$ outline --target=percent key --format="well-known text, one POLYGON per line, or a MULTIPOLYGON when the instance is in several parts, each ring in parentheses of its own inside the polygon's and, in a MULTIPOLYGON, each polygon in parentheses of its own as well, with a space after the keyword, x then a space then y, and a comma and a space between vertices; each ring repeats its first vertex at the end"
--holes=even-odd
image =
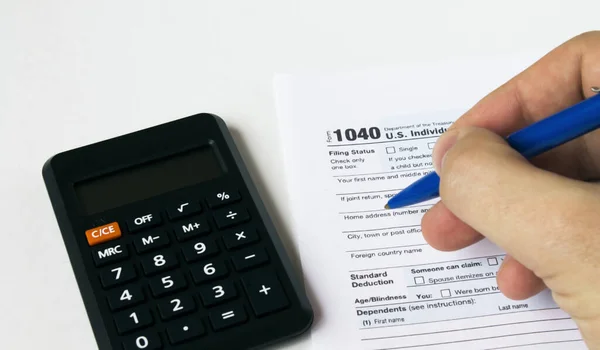
POLYGON ((223 206, 238 201, 240 198, 240 193, 236 190, 222 190, 214 192, 207 198, 207 202, 210 208, 215 208, 223 206))

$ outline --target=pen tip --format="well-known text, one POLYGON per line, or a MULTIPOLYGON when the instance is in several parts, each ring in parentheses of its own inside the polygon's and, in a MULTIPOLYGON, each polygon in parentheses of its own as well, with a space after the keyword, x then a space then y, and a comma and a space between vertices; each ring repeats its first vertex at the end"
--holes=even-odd
POLYGON ((389 209, 389 205, 386 204, 384 208, 387 209, 389 209))

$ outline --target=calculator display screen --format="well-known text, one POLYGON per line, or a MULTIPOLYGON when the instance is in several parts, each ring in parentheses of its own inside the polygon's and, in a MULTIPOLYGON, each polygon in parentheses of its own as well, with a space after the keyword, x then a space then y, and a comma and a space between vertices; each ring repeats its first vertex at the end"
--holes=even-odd
POLYGON ((77 183, 75 187, 76 194, 86 215, 97 213, 126 204, 145 199, 216 178, 223 174, 223 170, 211 147, 204 147, 195 150, 118 171, 107 175, 77 183))

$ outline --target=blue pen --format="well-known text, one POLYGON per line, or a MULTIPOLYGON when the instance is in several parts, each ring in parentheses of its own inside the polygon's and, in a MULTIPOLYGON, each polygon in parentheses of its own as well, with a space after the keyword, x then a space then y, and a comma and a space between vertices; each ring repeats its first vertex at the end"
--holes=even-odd
MULTIPOLYGON (((594 130, 600 127, 600 94, 598 94, 543 120, 537 122, 508 136, 507 143, 526 158, 531 158, 594 130)), ((391 198, 385 207, 387 209, 394 209, 415 204, 439 197, 439 178, 436 172, 432 172, 412 184, 391 198)), ((600 88, 593 87, 592 91, 599 93, 600 88)))

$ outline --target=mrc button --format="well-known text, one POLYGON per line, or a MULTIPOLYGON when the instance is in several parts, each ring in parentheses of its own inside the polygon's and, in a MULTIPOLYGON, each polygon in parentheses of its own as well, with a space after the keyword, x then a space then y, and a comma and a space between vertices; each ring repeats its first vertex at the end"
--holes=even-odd
POLYGON ((90 229, 85 232, 86 236, 89 246, 92 246, 108 241, 121 237, 121 231, 119 226, 117 222, 113 222, 108 224, 90 229))
POLYGON ((116 242, 109 245, 104 245, 97 248, 93 251, 93 258, 96 266, 102 266, 114 262, 122 260, 128 257, 129 253, 126 245, 116 242))

